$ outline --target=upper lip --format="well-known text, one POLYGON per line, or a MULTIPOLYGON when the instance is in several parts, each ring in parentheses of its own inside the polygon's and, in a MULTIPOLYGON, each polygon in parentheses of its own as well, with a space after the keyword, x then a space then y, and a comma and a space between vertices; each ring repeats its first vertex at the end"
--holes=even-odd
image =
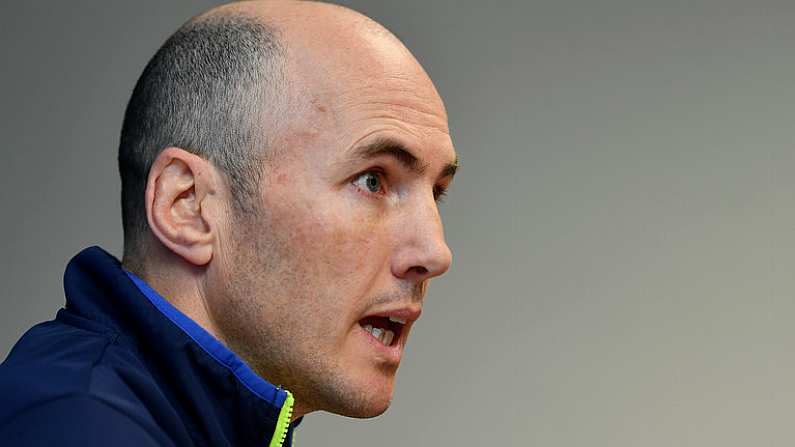
POLYGON ((417 320, 421 315, 422 310, 421 307, 414 305, 407 305, 405 306, 399 307, 378 311, 366 315, 362 318, 375 317, 384 317, 386 318, 393 317, 405 320, 407 325, 417 320))

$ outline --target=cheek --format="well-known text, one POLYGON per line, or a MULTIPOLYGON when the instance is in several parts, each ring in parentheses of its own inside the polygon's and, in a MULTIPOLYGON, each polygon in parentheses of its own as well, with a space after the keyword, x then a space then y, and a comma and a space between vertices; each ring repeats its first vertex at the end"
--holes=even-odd
POLYGON ((361 280, 360 276, 372 276, 377 268, 383 264, 382 260, 386 250, 382 243, 384 239, 375 220, 366 218, 353 212, 348 208, 343 207, 333 210, 325 210, 314 213, 311 224, 306 227, 307 232, 300 237, 312 247, 311 251, 316 253, 319 268, 324 269, 324 275, 331 275, 344 282, 348 280, 361 280))
MULTIPOLYGON (((289 237, 285 242, 285 248, 292 258, 294 279, 299 282, 293 285, 302 290, 297 294, 308 298, 301 304, 303 315, 315 315, 320 317, 311 322, 304 318, 301 324, 316 337, 321 337, 332 343, 335 338, 327 335, 347 333, 351 319, 361 311, 367 300, 372 298, 377 280, 382 276, 386 250, 380 242, 386 239, 379 232, 379 225, 372 219, 366 219, 357 215, 347 204, 341 203, 334 204, 327 201, 310 207, 294 208, 286 214, 284 225, 290 228, 289 237), (331 314, 341 318, 328 318, 331 314)), ((318 349, 316 341, 313 349, 318 349)))
MULTIPOLYGON (((374 214, 371 209, 348 198, 330 197, 325 200, 305 201, 298 205, 279 211, 279 225, 287 236, 286 247, 307 270, 311 270, 314 277, 323 278, 334 277, 337 282, 369 272, 371 275, 374 268, 383 266, 385 255, 388 251, 387 242, 383 229, 383 216, 374 214)), ((341 196, 346 193, 338 192, 341 196)))

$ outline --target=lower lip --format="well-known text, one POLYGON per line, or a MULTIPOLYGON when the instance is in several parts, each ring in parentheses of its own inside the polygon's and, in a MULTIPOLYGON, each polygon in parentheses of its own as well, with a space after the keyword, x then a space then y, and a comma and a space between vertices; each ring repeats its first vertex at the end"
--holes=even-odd
POLYGON ((402 352, 402 340, 400 337, 390 346, 385 345, 375 338, 367 331, 364 328, 357 324, 358 331, 376 351, 382 357, 385 362, 396 365, 400 363, 402 352))

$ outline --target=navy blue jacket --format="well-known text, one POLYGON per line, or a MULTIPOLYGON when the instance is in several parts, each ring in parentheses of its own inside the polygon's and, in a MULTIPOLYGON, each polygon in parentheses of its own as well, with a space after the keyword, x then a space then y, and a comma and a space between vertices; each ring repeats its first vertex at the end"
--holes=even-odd
MULTIPOLYGON (((35 326, 22 336, 0 367, 0 445, 9 446, 271 446, 280 413, 283 423, 293 401, 288 392, 261 379, 233 353, 132 274, 123 270, 116 259, 97 246, 82 251, 69 262, 64 277, 66 307, 58 311, 56 319, 35 326)), ((295 422, 288 427, 284 446, 290 446, 295 422)))

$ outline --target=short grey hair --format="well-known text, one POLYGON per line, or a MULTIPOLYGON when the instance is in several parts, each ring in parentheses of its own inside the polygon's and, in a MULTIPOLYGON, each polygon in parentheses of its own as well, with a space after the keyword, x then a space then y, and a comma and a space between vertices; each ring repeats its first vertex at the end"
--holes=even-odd
POLYGON ((249 211, 261 181, 261 167, 271 137, 263 124, 264 110, 278 100, 285 83, 284 49, 278 39, 276 29, 255 18, 240 14, 227 15, 215 14, 192 20, 184 25, 168 39, 147 64, 135 87, 126 109, 120 140, 118 160, 122 186, 121 197, 125 263, 141 263, 142 244, 148 228, 144 199, 147 178, 151 167, 159 152, 170 146, 179 147, 207 159, 225 173, 234 199, 233 207, 241 211, 249 211))

